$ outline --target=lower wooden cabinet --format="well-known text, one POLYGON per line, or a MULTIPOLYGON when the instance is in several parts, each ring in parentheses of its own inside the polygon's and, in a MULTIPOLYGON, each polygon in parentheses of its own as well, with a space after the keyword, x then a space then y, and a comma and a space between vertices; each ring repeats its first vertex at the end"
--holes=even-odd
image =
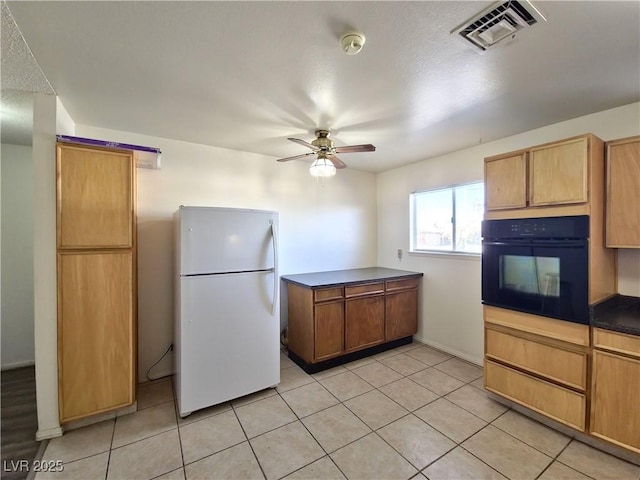
POLYGON ((398 280, 376 281, 313 288, 294 283, 288 283, 288 348, 294 359, 302 360, 306 366, 319 363, 362 350, 413 335, 417 330, 418 300, 418 289, 419 278, 403 278, 398 280))
POLYGON ((58 320, 59 399, 60 421, 65 422, 132 404, 135 398, 134 293, 134 270, 133 253, 129 251, 58 253, 58 320))
POLYGON ((589 331, 588 326, 493 307, 484 306, 485 332, 485 389, 580 431, 586 431, 587 386, 589 331))
POLYGON ((592 370, 592 385, 590 434, 640 454, 640 337, 637 337, 594 329, 594 344, 592 370))

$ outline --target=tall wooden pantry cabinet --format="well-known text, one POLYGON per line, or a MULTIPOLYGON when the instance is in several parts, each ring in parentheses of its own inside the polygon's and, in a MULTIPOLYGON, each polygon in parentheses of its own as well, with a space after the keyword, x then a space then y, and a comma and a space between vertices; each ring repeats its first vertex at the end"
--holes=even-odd
POLYGON ((57 143, 57 262, 59 422, 63 423, 134 404, 135 399, 136 373, 136 234, 135 199, 135 161, 133 152, 61 142, 57 143))

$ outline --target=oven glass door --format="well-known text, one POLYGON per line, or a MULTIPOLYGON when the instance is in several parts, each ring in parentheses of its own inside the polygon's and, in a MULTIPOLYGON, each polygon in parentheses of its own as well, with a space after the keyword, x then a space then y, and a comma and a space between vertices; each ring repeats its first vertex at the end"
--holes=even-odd
POLYGON ((586 240, 549 241, 514 240, 510 241, 483 241, 482 274, 482 297, 485 304, 576 322, 588 324, 589 320, 588 305, 588 253, 586 240))

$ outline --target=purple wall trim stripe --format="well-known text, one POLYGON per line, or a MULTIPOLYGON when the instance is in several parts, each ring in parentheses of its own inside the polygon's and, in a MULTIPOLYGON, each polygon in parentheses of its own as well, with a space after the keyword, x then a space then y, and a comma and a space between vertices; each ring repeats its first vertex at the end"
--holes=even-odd
POLYGON ((113 148, 118 148, 128 150, 133 150, 146 152, 160 154, 161 152, 159 148, 142 146, 108 141, 63 135, 57 135, 57 140, 62 142, 79 143, 81 144, 97 146, 113 148))

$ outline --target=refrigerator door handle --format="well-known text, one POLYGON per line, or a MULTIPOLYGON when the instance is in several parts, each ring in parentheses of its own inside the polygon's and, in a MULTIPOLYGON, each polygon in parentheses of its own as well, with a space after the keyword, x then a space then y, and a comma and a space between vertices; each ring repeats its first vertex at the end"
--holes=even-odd
POLYGON ((273 273, 274 277, 273 286, 273 294, 272 311, 272 315, 275 315, 276 311, 276 303, 278 299, 278 284, 279 280, 278 275, 278 239, 277 230, 274 222, 272 220, 271 224, 271 228, 273 240, 274 266, 273 273))

